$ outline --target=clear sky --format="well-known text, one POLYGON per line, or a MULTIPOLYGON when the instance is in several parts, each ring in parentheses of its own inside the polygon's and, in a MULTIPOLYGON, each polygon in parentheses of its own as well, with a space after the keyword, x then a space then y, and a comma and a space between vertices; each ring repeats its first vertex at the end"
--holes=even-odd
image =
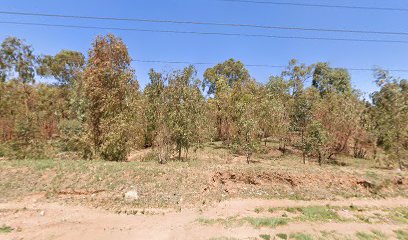
MULTIPOLYGON (((63 49, 80 51, 86 54, 93 40, 97 35, 111 32, 121 37, 128 46, 131 55, 134 59, 199 62, 220 62, 233 57, 248 64, 286 65, 292 57, 309 64, 319 61, 328 61, 335 67, 369 68, 376 65, 392 69, 408 69, 408 44, 323 41, 291 39, 256 38, 228 36, 183 35, 159 33, 71 29, 30 26, 19 26, 0 24, 0 38, 1 42, 6 36, 15 36, 24 39, 33 46, 37 54, 54 54, 63 49)), ((111 17, 120 17, 196 21, 223 22, 296 27, 331 28, 384 31, 408 32, 408 12, 371 11, 270 5, 226 2, 214 0, 59 0, 1 0, 0 11, 13 11, 111 17)), ((143 28, 166 30, 219 32, 314 37, 358 38, 408 40, 408 36, 389 36, 361 34, 329 33, 218 27, 129 22, 119 22, 38 17, 9 16, 0 14, 0 21, 16 21, 108 27, 143 28)), ((290 0, 279 0, 283 2, 299 2, 303 3, 408 8, 408 0, 290 0)), ((148 81, 147 73, 151 67, 160 70, 169 70, 183 67, 183 65, 142 63, 134 62, 134 67, 141 86, 145 86, 148 81)), ((352 71, 353 85, 364 92, 371 92, 376 89, 372 72, 352 71)), ((280 73, 281 69, 248 67, 250 74, 260 82, 266 82, 269 76, 280 73)), ((199 78, 208 66, 197 66, 199 78)), ((408 73, 394 73, 402 77, 408 77, 408 73)))

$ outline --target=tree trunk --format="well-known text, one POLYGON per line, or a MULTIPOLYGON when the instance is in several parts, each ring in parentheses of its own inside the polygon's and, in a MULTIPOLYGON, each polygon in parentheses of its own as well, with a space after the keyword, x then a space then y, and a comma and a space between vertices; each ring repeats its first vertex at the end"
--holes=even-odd
POLYGON ((178 159, 181 160, 182 149, 180 145, 178 148, 178 159))
POLYGON ((319 156, 318 161, 320 166, 322 166, 323 158, 324 157, 322 153, 320 152, 322 151, 318 151, 318 158, 319 156))
POLYGON ((305 143, 304 134, 304 130, 302 129, 301 133, 302 149, 303 164, 306 164, 306 156, 305 143))

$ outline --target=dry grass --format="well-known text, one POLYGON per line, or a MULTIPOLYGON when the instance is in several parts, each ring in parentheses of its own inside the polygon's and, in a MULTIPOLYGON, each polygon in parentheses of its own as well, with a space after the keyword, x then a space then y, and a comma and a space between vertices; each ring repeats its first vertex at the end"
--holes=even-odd
POLYGON ((266 154, 253 157, 256 163, 247 165, 244 158, 232 154, 219 144, 213 143, 190 155, 190 159, 184 162, 174 161, 161 165, 144 157, 149 155, 149 151, 143 150, 143 154, 133 154, 141 158, 129 162, 76 161, 62 160, 40 160, 2 161, 0 165, 0 193, 0 201, 41 193, 49 198, 71 202, 79 202, 94 206, 120 211, 124 207, 163 207, 198 206, 233 198, 263 198, 312 199, 332 199, 354 197, 362 197, 407 196, 407 180, 401 183, 396 180, 406 176, 404 172, 400 173, 375 168, 375 164, 367 160, 356 159, 345 166, 327 165, 321 167, 312 161, 305 165, 298 155, 287 155, 279 157, 273 157, 266 154), (133 203, 124 202, 123 193, 136 188, 141 198, 133 203))

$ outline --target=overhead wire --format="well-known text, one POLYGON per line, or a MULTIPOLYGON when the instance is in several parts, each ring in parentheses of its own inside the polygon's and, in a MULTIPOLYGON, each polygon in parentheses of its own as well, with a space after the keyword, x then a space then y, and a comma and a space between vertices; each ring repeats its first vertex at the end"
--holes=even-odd
POLYGON ((171 24, 180 24, 214 26, 232 27, 237 28, 242 27, 246 28, 269 29, 298 31, 332 32, 347 33, 368 34, 391 35, 408 35, 408 32, 384 31, 374 31, 351 29, 344 29, 322 28, 312 28, 292 26, 281 26, 265 25, 253 24, 241 23, 219 22, 194 21, 190 20, 186 21, 163 19, 132 18, 122 18, 116 17, 75 15, 54 14, 46 13, 23 12, 5 11, 0 11, 0 14, 4 15, 23 16, 45 17, 58 18, 78 19, 95 20, 119 21, 132 22, 162 23, 171 24))
POLYGON ((241 37, 264 38, 287 39, 317 40, 334 41, 363 42, 384 43, 392 43, 407 44, 408 42, 407 40, 396 40, 374 39, 345 38, 318 37, 291 36, 290 36, 259 34, 235 33, 219 32, 210 32, 190 31, 168 30, 151 29, 143 28, 134 28, 112 27, 105 27, 91 26, 77 25, 59 24, 41 23, 27 22, 5 21, 0 21, 0 24, 22 25, 29 26, 56 27, 62 28, 83 29, 89 29, 108 30, 129 31, 140 32, 163 33, 181 34, 200 35, 206 35, 229 36, 241 37))

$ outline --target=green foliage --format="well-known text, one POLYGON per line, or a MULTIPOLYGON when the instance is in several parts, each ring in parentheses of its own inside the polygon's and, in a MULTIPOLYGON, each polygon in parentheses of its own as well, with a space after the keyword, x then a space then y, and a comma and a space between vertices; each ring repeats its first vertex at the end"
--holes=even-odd
POLYGON ((72 120, 64 119, 59 123, 58 127, 60 134, 59 144, 59 148, 63 151, 81 151, 83 142, 82 141, 82 136, 83 128, 82 123, 77 120, 72 120))
POLYGON ((340 216, 332 209, 326 206, 313 206, 311 207, 304 207, 299 209, 299 211, 304 215, 300 217, 300 220, 305 221, 319 221, 323 222, 327 221, 336 220, 338 221, 341 220, 340 216))
POLYGON ((14 37, 5 38, 0 49, 0 156, 16 158, 39 158, 50 157, 56 152, 82 152, 85 157, 101 158, 113 161, 125 161, 129 152, 140 147, 154 147, 156 159, 161 163, 173 158, 176 153, 181 160, 183 151, 186 159, 191 150, 196 150, 207 140, 219 140, 232 151, 246 156, 248 164, 255 153, 268 154, 271 148, 267 143, 279 143, 279 149, 284 153, 288 151, 302 151, 305 164, 307 158, 318 158, 321 164, 326 161, 335 161, 337 155, 351 155, 357 158, 378 158, 384 149, 389 168, 397 164, 403 170, 408 153, 408 81, 390 76, 388 72, 378 69, 375 74, 380 89, 372 95, 373 103, 362 101, 359 93, 351 87, 351 78, 346 69, 331 68, 329 63, 318 63, 308 66, 293 59, 279 76, 272 76, 266 84, 261 84, 252 78, 242 62, 230 59, 206 70, 202 81, 197 77, 197 73, 193 66, 167 73, 159 73, 152 69, 149 75, 151 81, 141 93, 130 64, 131 58, 123 41, 112 35, 98 37, 93 44, 87 61, 81 52, 62 50, 54 56, 35 56, 33 48, 22 40, 14 37), (36 77, 54 78, 58 84, 35 84, 36 77), (313 76, 312 87, 304 84, 313 76), (261 147, 262 140, 266 146, 261 147))
POLYGON ((258 236, 260 237, 260 238, 264 240, 271 240, 271 236, 268 234, 262 234, 258 236))
POLYGON ((375 129, 379 144, 384 148, 389 157, 392 162, 398 162, 399 168, 403 169, 405 164, 403 160, 408 156, 408 81, 391 77, 388 73, 381 70, 376 71, 377 82, 381 88, 380 90, 372 94, 374 109, 374 121, 377 126, 375 129))
POLYGON ((290 238, 292 239, 299 240, 312 240, 314 239, 311 235, 302 233, 293 233, 295 234, 290 234, 290 238))
POLYGON ((37 60, 33 53, 33 50, 31 46, 26 44, 24 41, 15 37, 8 37, 1 43, 0 56, 0 82, 3 82, 7 80, 16 80, 23 83, 34 83, 35 71, 37 63, 37 60))
POLYGON ((288 240, 286 239, 288 239, 288 235, 284 233, 278 233, 276 236, 280 239, 288 240))
POLYGON ((0 233, 9 233, 13 231, 14 229, 11 227, 6 225, 2 225, 0 228, 0 233))
POLYGON ((108 35, 103 37, 98 37, 93 44, 93 48, 89 51, 89 59, 83 76, 86 104, 86 123, 85 127, 92 151, 94 157, 100 157, 103 159, 111 161, 125 161, 130 148, 131 133, 127 128, 133 119, 129 118, 133 116, 131 107, 133 98, 131 94, 137 94, 138 89, 138 85, 134 77, 134 72, 130 67, 131 60, 127 48, 121 40, 112 35, 108 35))
POLYGON ((400 240, 408 240, 408 231, 400 230, 396 230, 395 232, 397 236, 397 239, 400 240))
POLYGON ((250 80, 250 76, 248 71, 245 67, 243 63, 239 61, 235 61, 234 59, 230 59, 226 61, 206 70, 204 74, 203 88, 208 88, 208 94, 218 96, 224 91, 229 88, 233 88, 236 84, 240 84, 249 80, 250 80))
POLYGON ((257 218, 247 217, 243 219, 248 222, 248 223, 257 228, 264 227, 272 227, 272 228, 277 226, 286 225, 288 224, 288 221, 286 219, 282 218, 271 218, 267 217, 263 218, 257 218))
POLYGON ((325 162, 326 156, 325 158, 326 152, 326 145, 329 140, 328 135, 326 131, 323 127, 321 123, 317 121, 313 121, 310 125, 308 129, 308 131, 306 135, 306 141, 305 148, 307 152, 317 154, 319 158, 319 163, 322 164, 324 160, 325 162))
POLYGON ((313 66, 307 66, 304 64, 298 64, 298 62, 296 59, 292 59, 289 63, 286 69, 282 73, 282 77, 289 79, 287 81, 290 88, 290 93, 294 96, 295 96, 302 93, 304 89, 304 85, 307 79, 311 77, 311 73, 313 68, 313 66))
POLYGON ((384 234, 378 231, 373 230, 372 233, 358 232, 356 233, 356 237, 360 240, 385 240, 389 238, 384 234))
POLYGON ((53 77, 58 80, 60 85, 73 85, 75 81, 78 81, 81 74, 84 68, 85 64, 85 58, 82 53, 68 50, 63 50, 54 56, 45 56, 40 59, 40 65, 37 70, 38 74, 41 76, 49 77, 53 77))
POLYGON ((319 92, 323 95, 329 92, 334 92, 344 94, 351 94, 352 92, 351 81, 351 77, 347 70, 339 68, 338 69, 334 69, 330 67, 329 63, 323 63, 321 62, 316 64, 314 69, 312 86, 319 90, 319 92))
POLYGON ((146 112, 147 127, 145 136, 146 146, 151 142, 157 148, 159 157, 159 162, 163 163, 168 160, 169 156, 173 149, 178 153, 178 158, 181 159, 182 150, 184 150, 186 157, 190 149, 199 147, 205 137, 205 100, 200 91, 199 87, 201 83, 196 77, 196 70, 191 66, 179 71, 175 71, 165 76, 152 70, 150 74, 151 81, 145 90, 145 96, 148 106, 146 112))

